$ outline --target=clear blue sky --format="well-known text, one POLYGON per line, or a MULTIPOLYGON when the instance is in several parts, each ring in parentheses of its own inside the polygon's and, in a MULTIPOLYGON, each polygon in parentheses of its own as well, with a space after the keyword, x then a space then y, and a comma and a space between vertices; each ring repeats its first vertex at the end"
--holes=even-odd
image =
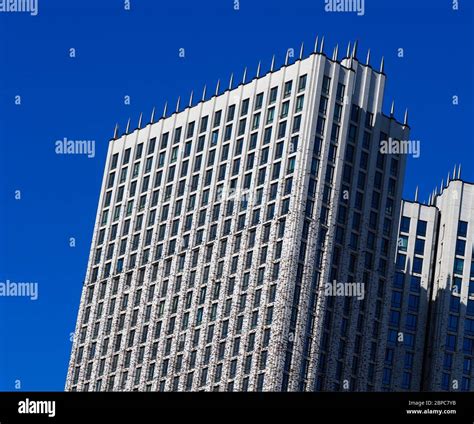
POLYGON ((323 0, 240 0, 240 11, 233 10, 233 0, 131 1, 132 11, 124 11, 123 0, 39 0, 39 15, 35 17, 0 12, 0 281, 35 282, 39 283, 39 300, 33 301, 22 298, 0 298, 0 390, 15 390, 15 380, 21 380, 21 390, 63 390, 71 345, 69 335, 74 329, 95 216, 107 145, 117 121, 124 130, 129 115, 135 128, 140 111, 148 120, 153 105, 161 112, 166 99, 174 108, 178 95, 187 103, 191 89, 199 99, 205 83, 212 92, 219 77, 227 84, 232 71, 239 80, 245 66, 249 66, 248 77, 255 75, 258 60, 262 60, 262 69, 267 70, 274 52, 278 66, 283 62, 286 49, 291 47, 298 51, 302 41, 308 54, 317 34, 326 36, 326 52, 331 52, 337 42, 344 53, 348 41, 359 40, 359 56, 364 58, 369 47, 372 52, 372 63, 378 67, 383 54, 388 77, 384 110, 388 113, 392 99, 396 100, 396 116, 402 120, 404 108, 409 107, 413 139, 421 139, 421 158, 409 160, 404 194, 410 198, 419 184, 421 199, 426 197, 456 163, 463 162, 463 177, 474 182, 472 123, 473 119, 473 14, 471 1, 460 0, 460 11, 452 11, 451 0, 365 0, 365 15, 360 17, 347 13, 325 13, 323 0), (54 141, 64 139, 96 139, 96 158, 55 155, 54 141), (123 105, 124 95, 131 95, 131 106, 123 105), (459 106, 452 106, 452 95, 459 95, 459 106), (14 190, 21 190, 22 200, 14 200, 14 190), (69 237, 76 237, 76 248, 69 247, 69 237), (76 48, 76 59, 68 56, 69 48, 76 48), (397 56, 397 48, 404 48, 404 59, 397 56), (21 95, 21 106, 15 105, 15 95, 21 95), (178 56, 179 48, 185 48, 185 59, 178 56))

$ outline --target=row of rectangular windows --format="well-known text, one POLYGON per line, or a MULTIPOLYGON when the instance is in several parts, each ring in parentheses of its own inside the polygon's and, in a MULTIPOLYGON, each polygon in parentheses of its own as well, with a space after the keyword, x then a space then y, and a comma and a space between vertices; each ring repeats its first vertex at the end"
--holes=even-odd
MULTIPOLYGON (((226 117, 226 124, 234 120, 236 108, 236 104, 228 106, 226 117)), ((264 96, 263 92, 256 94, 254 111, 258 111, 262 108, 264 96)), ((209 116, 205 116, 200 119, 199 134, 206 132, 208 128, 209 116)), ((270 106, 276 102, 278 91, 278 87, 272 87, 269 94, 268 103, 270 106)), ((214 112, 212 128, 220 127, 222 115, 222 110, 214 112)), ((250 99, 244 99, 241 104, 240 117, 246 116, 249 110, 250 99)), ((307 76, 306 74, 299 77, 298 82, 298 93, 304 91, 306 87, 307 76)), ((188 123, 185 139, 194 137, 195 125, 195 121, 188 123)), ((286 81, 284 87, 283 98, 288 98, 291 94, 293 81, 286 81)), ((173 144, 181 142, 182 127, 179 127, 174 130, 173 140, 173 144)), ((165 132, 162 136, 160 146, 160 150, 167 147, 169 136, 169 132, 165 132)), ((140 159, 143 152, 143 143, 137 145, 135 156, 135 160, 140 159)), ((150 140, 148 147, 147 154, 154 153, 156 142, 156 138, 150 140)), ((116 168, 118 163, 119 155, 114 153, 111 163, 111 170, 116 168)), ((124 154, 122 165, 129 162, 131 153, 131 149, 127 149, 124 154)))

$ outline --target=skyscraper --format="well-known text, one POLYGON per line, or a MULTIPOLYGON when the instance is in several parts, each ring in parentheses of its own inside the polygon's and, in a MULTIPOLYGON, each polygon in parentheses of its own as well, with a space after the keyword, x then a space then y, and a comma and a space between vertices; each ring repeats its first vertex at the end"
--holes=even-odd
POLYGON ((406 156, 380 152, 380 141, 408 140, 408 125, 382 113, 385 78, 383 63, 379 72, 357 60, 357 47, 348 48, 346 57, 339 62, 337 47, 330 59, 321 48, 305 57, 265 74, 226 90, 179 111, 126 133, 110 141, 88 266, 79 313, 66 386, 67 390, 218 390, 222 391, 271 390, 379 390, 381 386, 387 326, 384 317, 392 276, 406 156))
POLYGON ((426 376, 425 386, 426 390, 455 390, 472 391, 472 363, 474 355, 474 259, 473 255, 474 235, 474 185, 458 180, 449 182, 449 186, 435 199, 435 204, 439 211, 439 229, 432 297, 433 305, 429 339, 427 365, 428 372, 426 376))
POLYGON ((399 240, 396 259, 396 272, 392 284, 389 309, 386 356, 384 361, 383 386, 395 391, 420 391, 422 387, 422 374, 425 363, 427 328, 429 317, 430 295, 432 291, 432 284, 434 269, 434 254, 436 247, 437 236, 438 214, 435 206, 412 202, 403 200, 399 232, 399 240))
POLYGON ((473 254, 474 228, 474 185, 460 180, 460 168, 457 174, 455 169, 452 180, 441 186, 440 193, 434 192, 427 205, 416 202, 403 201, 396 266, 397 270, 392 289, 383 386, 391 390, 472 391, 472 363, 474 352, 474 259, 473 254))

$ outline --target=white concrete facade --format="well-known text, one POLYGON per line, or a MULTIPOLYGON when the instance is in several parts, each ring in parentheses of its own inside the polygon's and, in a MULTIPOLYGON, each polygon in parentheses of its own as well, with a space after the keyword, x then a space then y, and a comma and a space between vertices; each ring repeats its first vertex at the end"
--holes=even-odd
POLYGON ((428 205, 403 201, 397 257, 397 272, 392 287, 392 296, 386 357, 384 362, 386 378, 382 386, 388 390, 435 391, 473 391, 472 378, 472 363, 474 352, 474 259, 473 254, 474 232, 474 185, 463 181, 457 177, 431 199, 428 205))
POLYGON ((429 309, 432 280, 434 272, 434 258, 433 253, 436 247, 437 237, 438 212, 435 206, 424 205, 416 202, 402 201, 402 208, 396 262, 396 272, 392 283, 391 292, 386 354, 384 360, 384 369, 383 386, 395 391, 420 391, 422 387, 422 374, 424 363, 426 336, 426 330, 429 320, 429 309))
POLYGON ((435 197, 434 204, 439 211, 439 231, 436 252, 435 273, 433 281, 431 323, 429 327, 429 340, 425 382, 425 389, 435 391, 474 391, 472 364, 474 356, 474 208, 474 185, 458 179, 450 182, 447 188, 435 197))

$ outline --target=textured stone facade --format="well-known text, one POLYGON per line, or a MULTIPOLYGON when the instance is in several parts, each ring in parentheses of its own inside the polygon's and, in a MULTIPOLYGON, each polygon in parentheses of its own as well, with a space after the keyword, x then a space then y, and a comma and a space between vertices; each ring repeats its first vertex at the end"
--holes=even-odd
POLYGON ((393 272, 405 161, 404 156, 379 153, 379 141, 389 139, 407 140, 409 127, 382 113, 385 74, 357 61, 355 49, 342 62, 318 52, 272 72, 110 141, 87 273, 82 295, 66 390, 197 390, 244 391, 380 390, 387 328, 387 309, 393 272), (366 287, 363 300, 348 296, 325 296, 326 282, 359 283, 366 287))
POLYGON ((433 391, 473 391, 472 378, 472 362, 474 355, 474 259, 473 255, 474 233, 474 185, 460 180, 460 170, 454 171, 453 178, 445 187, 442 183, 440 193, 434 192, 427 204, 403 201, 396 265, 397 270, 392 286, 387 351, 384 363, 383 387, 390 390, 433 391))

